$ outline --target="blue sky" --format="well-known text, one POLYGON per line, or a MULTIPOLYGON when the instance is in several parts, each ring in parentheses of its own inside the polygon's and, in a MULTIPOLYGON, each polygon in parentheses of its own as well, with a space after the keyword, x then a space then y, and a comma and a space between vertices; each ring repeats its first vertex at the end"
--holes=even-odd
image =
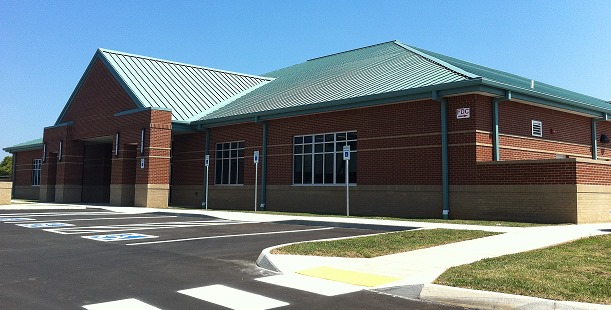
MULTIPOLYGON (((211 1, 117 1, 74 1, 70 0, 52 1, 0 0, 0 142, 0 148, 42 137, 44 127, 53 125, 98 47, 209 67, 252 74, 260 74, 325 55, 396 39, 404 43, 530 78, 606 100, 611 100, 611 0, 568 1, 556 0, 539 1, 447 0, 414 1, 356 0, 211 1)), ((8 155, 0 150, 0 158, 8 155)))

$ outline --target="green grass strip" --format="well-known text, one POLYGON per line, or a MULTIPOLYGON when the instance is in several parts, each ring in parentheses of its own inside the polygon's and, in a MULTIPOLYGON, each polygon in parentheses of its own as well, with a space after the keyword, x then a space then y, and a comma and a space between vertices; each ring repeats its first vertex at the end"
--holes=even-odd
POLYGON ((611 304, 611 234, 583 239, 553 247, 478 261, 472 264, 455 267, 448 270, 437 279, 435 283, 444 285, 490 291, 530 296, 548 299, 594 303, 611 304))
POLYGON ((457 242, 467 240, 490 236, 498 234, 499 233, 471 230, 429 229, 417 230, 397 232, 368 236, 336 240, 311 242, 299 243, 278 248, 273 250, 271 254, 285 254, 304 255, 338 257, 367 258, 392 254, 457 242))

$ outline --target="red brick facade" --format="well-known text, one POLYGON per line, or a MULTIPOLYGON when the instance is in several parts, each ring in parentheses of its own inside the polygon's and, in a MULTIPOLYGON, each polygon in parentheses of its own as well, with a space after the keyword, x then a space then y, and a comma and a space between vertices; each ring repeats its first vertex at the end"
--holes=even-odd
MULTIPOLYGON (((205 148, 209 146, 210 161, 209 174, 210 198, 215 208, 250 209, 264 201, 254 202, 255 167, 252 154, 256 149, 263 154, 263 122, 251 122, 209 128, 210 142, 203 129, 190 132, 172 131, 172 115, 170 111, 139 108, 101 61, 94 61, 63 114, 59 125, 45 129, 43 141, 47 156, 43 165, 40 198, 47 201, 70 202, 99 200, 121 204, 137 202, 138 186, 164 191, 164 186, 171 187, 171 201, 178 205, 199 206, 203 198, 205 148), (216 143, 244 142, 243 184, 221 185, 215 183, 216 143), (96 196, 92 191, 102 187, 102 193, 96 196)), ((338 186, 293 185, 293 140, 294 136, 357 131, 357 184, 354 188, 356 199, 353 214, 366 214, 431 217, 438 217, 441 209, 442 162, 441 153, 441 101, 419 100, 362 108, 267 120, 267 171, 266 178, 269 196, 266 208, 272 210, 312 210, 335 213, 342 209, 343 193, 338 186), (387 205, 377 206, 381 200, 387 205)), ((475 208, 482 199, 460 194, 482 186, 611 185, 611 166, 605 163, 611 159, 611 145, 600 145, 598 151, 599 162, 583 160, 591 158, 591 118, 516 101, 499 101, 499 138, 500 162, 493 162, 493 97, 480 94, 464 94, 447 98, 449 180, 457 205, 471 205, 454 213, 473 218, 491 211, 475 208), (531 132, 531 120, 542 121, 543 137, 534 137, 531 132), (456 118, 456 111, 463 108, 470 108, 470 118, 456 118)), ((33 158, 41 157, 41 150, 17 152, 15 186, 28 186, 33 158)), ((597 133, 611 135, 611 122, 598 122, 597 133)), ((511 219, 516 210, 508 207, 497 212, 511 219)), ((261 187, 263 167, 260 162, 257 179, 261 187)), ((165 196, 156 193, 154 199, 163 201, 165 196)), ((565 221, 561 213, 553 221, 565 221)))

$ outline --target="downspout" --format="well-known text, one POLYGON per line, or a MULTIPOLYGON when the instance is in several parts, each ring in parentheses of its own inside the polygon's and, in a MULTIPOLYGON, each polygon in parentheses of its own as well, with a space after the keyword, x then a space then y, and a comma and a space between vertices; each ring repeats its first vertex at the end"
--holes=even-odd
POLYGON ((591 135, 592 151, 592 158, 593 160, 597 160, 597 149, 598 151, 597 142, 597 123, 601 121, 605 121, 609 120, 608 114, 604 112, 602 118, 598 119, 594 119, 594 117, 591 121, 591 129, 592 137, 591 135))
POLYGON ((263 127, 262 140, 263 138, 262 145, 262 158, 261 156, 262 165, 261 190, 261 194, 260 209, 265 211, 266 201, 266 189, 267 181, 266 183, 267 167, 267 150, 268 122, 262 122, 263 127))
POLYGON ((500 159, 499 140, 499 127, 498 108, 499 98, 493 98, 492 112, 493 128, 493 161, 499 161, 500 159))
POLYGON ((442 210, 443 219, 449 219, 449 167, 448 148, 447 107, 447 101, 445 98, 441 98, 439 101, 441 105, 441 133, 442 155, 442 200, 443 212, 442 210))
MULTIPOLYGON (((206 191, 209 180, 209 175, 208 175, 206 167, 204 166, 205 175, 204 176, 204 184, 202 197, 202 201, 201 205, 203 209, 209 207, 205 205, 206 203, 206 191)), ((205 128, 205 154, 203 155, 209 155, 210 128, 205 128)))
POLYGON ((591 131, 592 155, 592 159, 597 161, 597 119, 591 119, 591 131))
POLYGON ((12 153, 12 177, 11 181, 12 185, 11 192, 11 200, 14 196, 15 194, 15 190, 16 172, 16 153, 12 153))

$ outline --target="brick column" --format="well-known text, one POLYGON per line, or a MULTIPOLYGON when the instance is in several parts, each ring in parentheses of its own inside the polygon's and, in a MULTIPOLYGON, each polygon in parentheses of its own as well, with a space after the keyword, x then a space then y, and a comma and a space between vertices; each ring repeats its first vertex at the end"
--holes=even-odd
POLYGON ((137 150, 135 145, 128 145, 119 151, 119 157, 113 156, 112 163, 111 181, 110 190, 110 204, 120 206, 134 206, 135 194, 136 164, 137 150))
POLYGON ((57 175, 55 187, 55 203, 64 203, 81 202, 82 184, 83 160, 83 153, 84 147, 82 142, 76 141, 63 140, 62 142, 61 159, 58 152, 57 165, 57 175))
POLYGON ((168 206, 170 175, 171 127, 171 112, 160 110, 149 110, 151 123, 145 128, 144 147, 144 154, 138 154, 136 163, 137 167, 136 172, 135 197, 134 205, 144 207, 165 208, 168 206))

